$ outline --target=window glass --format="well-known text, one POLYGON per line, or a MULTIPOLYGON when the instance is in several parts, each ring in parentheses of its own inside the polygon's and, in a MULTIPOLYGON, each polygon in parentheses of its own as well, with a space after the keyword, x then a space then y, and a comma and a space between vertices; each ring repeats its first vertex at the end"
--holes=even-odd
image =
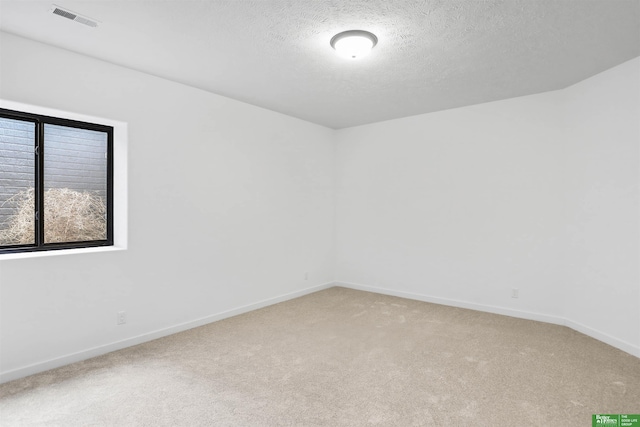
POLYGON ((0 117, 0 246, 31 245, 35 244, 35 145, 36 124, 33 122, 0 117))
POLYGON ((107 170, 108 136, 106 132, 49 124, 44 124, 44 243, 81 242, 107 239, 107 170))

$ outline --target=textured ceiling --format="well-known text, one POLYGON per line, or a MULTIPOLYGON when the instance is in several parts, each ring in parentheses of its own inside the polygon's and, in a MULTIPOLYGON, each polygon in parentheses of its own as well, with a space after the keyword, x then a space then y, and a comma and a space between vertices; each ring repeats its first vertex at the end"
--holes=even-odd
POLYGON ((170 1, 99 0, 0 1, 0 26, 1 30, 61 47, 334 128, 340 128, 563 88, 640 55, 640 0, 464 0, 290 0, 170 1), (329 47, 329 39, 339 31, 362 28, 378 35, 379 43, 370 55, 357 61, 344 60, 329 47), (49 13, 52 3, 102 22, 95 30, 49 13))

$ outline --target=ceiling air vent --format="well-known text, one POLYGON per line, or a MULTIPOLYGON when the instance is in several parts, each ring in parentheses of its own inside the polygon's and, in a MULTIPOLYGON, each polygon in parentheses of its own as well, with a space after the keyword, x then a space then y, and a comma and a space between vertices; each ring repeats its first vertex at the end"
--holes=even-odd
POLYGON ((54 14, 74 21, 91 27, 98 27, 98 21, 92 19, 75 13, 55 5, 53 5, 50 11, 54 14))

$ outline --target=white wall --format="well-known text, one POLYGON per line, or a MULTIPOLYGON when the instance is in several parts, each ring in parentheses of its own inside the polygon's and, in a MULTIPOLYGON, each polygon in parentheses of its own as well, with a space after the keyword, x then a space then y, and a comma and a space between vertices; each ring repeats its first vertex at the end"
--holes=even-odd
POLYGON ((226 311, 306 292, 310 288, 326 286, 333 278, 333 131, 320 126, 1 32, 0 98, 25 103, 127 122, 129 131, 129 250, 123 251, 0 261, 0 371, 6 380, 224 316, 226 311), (129 323, 116 327, 116 312, 126 310, 129 323))
POLYGON ((338 132, 336 186, 336 280, 348 286, 568 325, 640 356, 638 219, 639 82, 638 58, 565 90, 439 112, 348 129, 338 132), (511 288, 519 288, 519 299, 511 298, 511 288), (604 302, 607 309, 598 311, 604 302))
POLYGON ((339 133, 337 148, 337 280, 351 284, 369 286, 426 297, 456 301, 458 305, 486 309, 493 306, 509 310, 523 310, 551 316, 563 313, 562 272, 562 145, 558 135, 557 110, 560 100, 556 92, 538 95, 450 110, 349 129, 339 133), (520 299, 511 299, 511 288, 519 289, 520 299))
POLYGON ((632 346, 636 347, 636 354, 640 357, 640 230, 639 190, 640 132, 640 57, 572 86, 564 91, 565 103, 566 150, 565 165, 567 232, 566 282, 567 288, 566 317, 575 323, 575 328, 605 341, 618 340, 621 348, 632 346))

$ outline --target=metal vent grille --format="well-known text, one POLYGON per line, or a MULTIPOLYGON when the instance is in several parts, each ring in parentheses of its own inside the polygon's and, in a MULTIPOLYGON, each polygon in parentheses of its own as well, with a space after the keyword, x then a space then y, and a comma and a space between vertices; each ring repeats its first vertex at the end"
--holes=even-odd
POLYGON ((80 16, 76 16, 76 17, 74 20, 74 21, 87 25, 91 27, 97 27, 98 23, 97 22, 80 16))
POLYGON ((98 22, 92 19, 77 14, 54 5, 53 5, 50 11, 54 14, 74 21, 91 27, 98 27, 98 22))
POLYGON ((73 20, 78 16, 74 14, 66 11, 57 7, 54 7, 54 9, 52 13, 62 16, 69 19, 73 20))

